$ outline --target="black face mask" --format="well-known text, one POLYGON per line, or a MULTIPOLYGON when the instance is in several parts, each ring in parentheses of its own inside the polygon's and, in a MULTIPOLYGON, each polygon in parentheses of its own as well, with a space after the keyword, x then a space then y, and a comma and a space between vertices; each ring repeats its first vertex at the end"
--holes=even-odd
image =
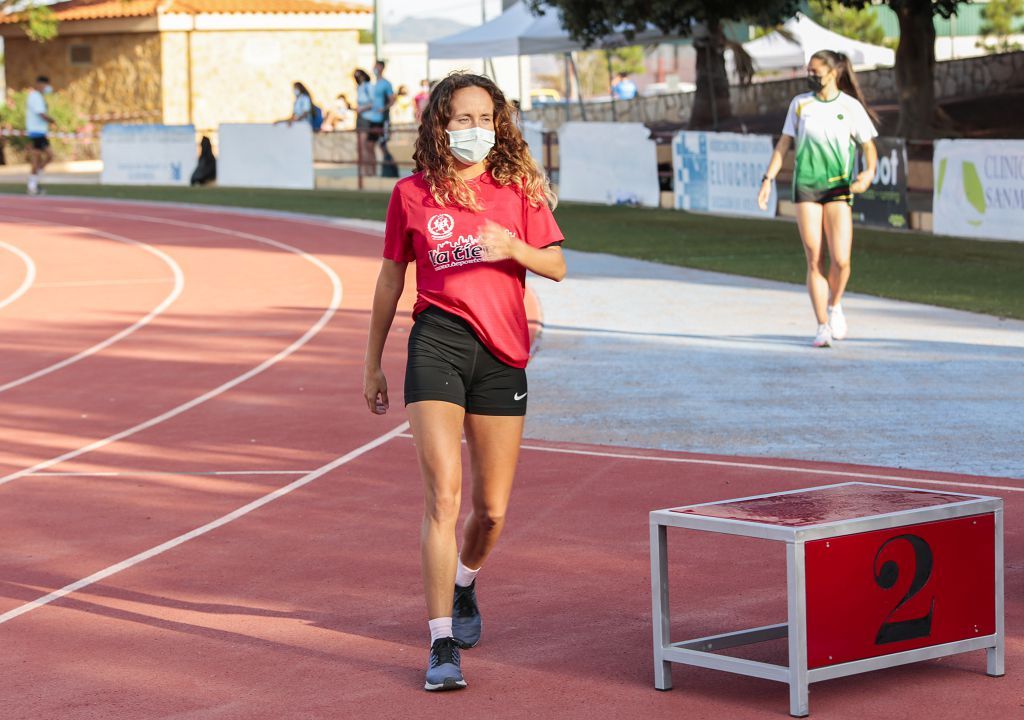
POLYGON ((814 92, 820 92, 823 87, 823 83, 822 78, 814 74, 809 74, 807 77, 807 82, 810 89, 814 92))

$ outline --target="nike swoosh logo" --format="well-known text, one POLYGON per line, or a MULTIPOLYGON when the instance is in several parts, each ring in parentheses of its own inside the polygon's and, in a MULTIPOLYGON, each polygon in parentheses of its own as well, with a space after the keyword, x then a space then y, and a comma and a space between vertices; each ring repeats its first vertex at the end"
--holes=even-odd
POLYGON ((521 400, 526 397, 528 393, 524 393, 521 395, 515 392, 514 396, 514 400, 517 401, 521 400))

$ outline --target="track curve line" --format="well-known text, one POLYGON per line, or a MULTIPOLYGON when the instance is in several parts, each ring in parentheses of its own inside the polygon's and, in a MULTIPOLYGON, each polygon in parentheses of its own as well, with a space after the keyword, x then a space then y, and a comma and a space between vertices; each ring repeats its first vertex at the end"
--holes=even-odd
MULTIPOLYGON (((102 341, 70 357, 17 379, 0 385, 0 393, 13 389, 69 366, 101 351, 116 343, 140 329, 164 312, 176 301, 183 291, 185 282, 184 274, 177 262, 164 252, 146 243, 119 235, 72 224, 32 219, 31 222, 69 228, 138 247, 155 256, 170 268, 174 281, 174 285, 166 297, 148 313, 134 323, 102 341)), ((0 215, 0 219, 23 219, 12 216, 0 215)))
POLYGON ((384 434, 310 472, 302 477, 202 526, 174 538, 63 587, 35 600, 17 607, 0 615, 0 625, 30 611, 46 605, 122 571, 227 524, 311 482, 329 472, 384 444, 407 430, 410 424, 406 421, 384 434))
POLYGON ((204 224, 198 224, 140 215, 126 215, 110 213, 96 213, 118 217, 207 230, 250 240, 296 254, 322 271, 329 279, 332 289, 331 301, 319 319, 301 336, 285 348, 251 369, 193 399, 141 423, 79 448, 0 478, 0 487, 23 477, 101 448, 136 434, 177 416, 214 398, 260 374, 291 355, 313 339, 327 324, 339 309, 342 297, 342 283, 336 272, 318 258, 288 244, 262 236, 204 224))
POLYGON ((29 255, 19 248, 9 243, 0 240, 0 246, 17 256, 26 265, 26 272, 24 280, 18 288, 6 298, 0 301, 0 309, 1 309, 13 303, 28 291, 30 287, 34 284, 37 273, 35 263, 29 255))

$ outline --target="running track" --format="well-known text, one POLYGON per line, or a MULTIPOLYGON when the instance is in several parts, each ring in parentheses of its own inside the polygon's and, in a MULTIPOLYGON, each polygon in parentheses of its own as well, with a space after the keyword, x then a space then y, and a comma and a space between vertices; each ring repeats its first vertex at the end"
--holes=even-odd
MULTIPOLYGON (((986 678, 981 652, 811 686, 811 712, 817 717, 1007 717, 1020 714, 1024 572, 1024 481, 784 461, 749 460, 531 441, 524 448, 509 529, 481 579, 485 641, 463 657, 470 690, 435 696, 420 691, 426 648, 418 565, 419 480, 400 402, 407 312, 399 315, 384 363, 393 388, 391 413, 371 417, 361 399, 361 364, 380 241, 370 232, 298 219, 164 206, 0 197, 0 523, 0 717, 15 719, 141 718, 220 719, 478 717, 515 718, 787 718, 787 688, 767 681, 677 667, 675 691, 661 694, 651 688, 647 512, 655 508, 837 482, 856 472, 878 482, 1000 495, 1006 499, 1007 672, 1005 679, 986 678)), ((776 622, 785 615, 783 554, 766 556, 759 541, 693 535, 673 556, 674 635, 681 638, 776 622)), ((756 659, 784 661, 784 646, 769 644, 750 653, 756 659)), ((533 392, 558 392, 538 378, 533 392)))

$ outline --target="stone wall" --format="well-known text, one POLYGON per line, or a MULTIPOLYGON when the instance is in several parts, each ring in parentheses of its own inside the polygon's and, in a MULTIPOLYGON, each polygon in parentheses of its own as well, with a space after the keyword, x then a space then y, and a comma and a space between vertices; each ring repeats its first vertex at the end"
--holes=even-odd
MULTIPOLYGON (((316 103, 325 109, 339 93, 345 92, 354 103, 355 89, 351 75, 356 65, 358 34, 356 30, 283 31, 204 31, 191 33, 192 120, 199 131, 213 130, 221 123, 271 122, 290 116, 293 102, 292 83, 299 80, 310 90, 316 103)), ((189 62, 189 43, 184 33, 169 34, 164 42, 165 122, 185 122, 187 118, 187 95, 181 95, 178 88, 187 83, 189 62)))
POLYGON ((7 38, 5 42, 6 78, 8 87, 19 90, 30 86, 38 74, 48 75, 55 89, 65 95, 84 116, 105 117, 111 115, 126 115, 158 122, 161 112, 160 37, 155 33, 96 35, 80 36, 65 33, 52 41, 44 43, 33 42, 25 38, 7 38), (71 45, 88 45, 92 52, 92 63, 87 66, 71 65, 69 58, 71 45))
MULTIPOLYGON (((937 63, 935 71, 936 98, 974 97, 1001 92, 1010 87, 1024 87, 1024 52, 1013 52, 937 63)), ((730 87, 730 96, 734 114, 740 116, 776 113, 788 106, 793 96, 806 91, 806 81, 800 78, 730 87)), ((619 121, 687 123, 693 102, 693 92, 636 98, 632 101, 616 101, 616 116, 619 121)), ((897 97, 895 72, 891 67, 857 73, 857 77, 868 102, 895 101, 897 97)), ((528 119, 542 121, 547 129, 556 129, 566 120, 565 107, 559 103, 534 108, 525 114, 528 119)), ((587 120, 612 121, 611 101, 586 102, 587 120)), ((571 108, 571 119, 581 120, 580 108, 577 102, 571 108)))

